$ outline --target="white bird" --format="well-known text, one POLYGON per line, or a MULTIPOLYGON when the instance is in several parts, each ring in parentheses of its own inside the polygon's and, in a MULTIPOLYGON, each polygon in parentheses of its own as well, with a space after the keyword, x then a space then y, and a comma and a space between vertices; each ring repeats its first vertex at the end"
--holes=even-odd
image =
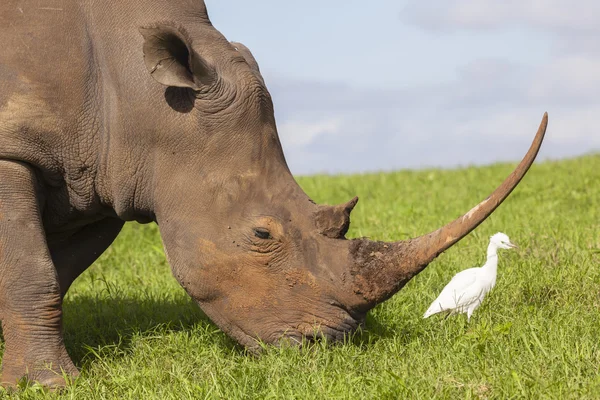
POLYGON ((452 279, 444 288, 440 294, 433 302, 425 313, 423 318, 427 318, 432 315, 440 312, 449 311, 449 315, 457 313, 467 313, 468 322, 473 313, 481 304, 485 296, 494 286, 496 282, 498 259, 497 250, 516 248, 517 246, 509 241, 509 237, 505 234, 500 232, 491 236, 489 245, 487 251, 487 261, 482 267, 467 269, 456 274, 452 279))

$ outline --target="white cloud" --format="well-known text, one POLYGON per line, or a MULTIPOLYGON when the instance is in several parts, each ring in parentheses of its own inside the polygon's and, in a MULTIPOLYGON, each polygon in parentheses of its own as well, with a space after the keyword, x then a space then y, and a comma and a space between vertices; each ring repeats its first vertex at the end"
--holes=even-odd
MULTIPOLYGON (((449 0, 445 1, 415 0, 405 10, 403 19, 428 30, 453 30, 470 35, 498 38, 498 32, 489 33, 490 29, 509 31, 517 26, 537 31, 534 43, 547 43, 548 50, 524 61, 519 56, 527 53, 531 42, 514 42, 520 51, 505 53, 503 57, 464 52, 468 59, 454 69, 454 79, 432 80, 425 85, 417 83, 396 87, 369 87, 318 81, 296 81, 279 76, 266 76, 276 107, 280 134, 290 167, 294 173, 339 172, 479 164, 501 161, 519 161, 529 147, 544 111, 548 111, 551 120, 539 159, 565 157, 600 150, 600 131, 595 129, 600 110, 600 57, 598 41, 590 39, 600 33, 600 1, 521 0, 449 0)), ((446 66, 440 58, 440 69, 446 66)))
POLYGON ((592 57, 581 55, 560 55, 552 60, 548 63, 539 67, 534 77, 528 92, 531 97, 540 99, 545 98, 554 99, 564 104, 570 103, 580 105, 583 103, 595 103, 600 102, 598 95, 600 92, 600 58, 592 57))
POLYGON ((505 27, 509 25, 520 25, 532 28, 554 31, 563 30, 575 32, 588 31, 600 31, 600 3, 595 0, 509 0, 502 1, 492 0, 446 0, 442 2, 435 0, 414 0, 409 3, 402 14, 404 20, 432 30, 451 29, 493 29, 505 27))
POLYGON ((558 110, 555 114, 551 132, 553 137, 558 143, 567 144, 579 141, 587 143, 590 149, 600 150, 600 131, 598 128, 598 122, 600 114, 600 104, 596 104, 566 111, 558 110))
POLYGON ((539 157, 566 157, 600 149, 600 132, 594 131, 595 120, 600 113, 600 99, 595 95, 600 89, 600 81, 594 71, 596 60, 567 56, 554 59, 545 66, 527 67, 501 60, 478 60, 461 68, 454 83, 397 89, 364 89, 319 82, 293 82, 280 78, 271 80, 283 146, 293 173, 343 172, 438 166, 442 167, 519 160, 530 145, 544 111, 549 111, 550 125, 539 157))
POLYGON ((279 134, 284 146, 291 149, 299 147, 305 147, 311 144, 321 136, 326 135, 333 135, 338 134, 341 126, 341 121, 338 119, 329 119, 314 122, 292 121, 285 122, 278 127, 279 134))

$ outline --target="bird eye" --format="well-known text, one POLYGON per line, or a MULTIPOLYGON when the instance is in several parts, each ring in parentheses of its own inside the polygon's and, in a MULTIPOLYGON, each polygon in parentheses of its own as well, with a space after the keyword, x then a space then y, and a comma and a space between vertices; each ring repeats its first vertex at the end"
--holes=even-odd
POLYGON ((263 239, 265 240, 272 239, 272 237, 270 233, 267 229, 261 228, 254 228, 254 233, 257 238, 263 239))

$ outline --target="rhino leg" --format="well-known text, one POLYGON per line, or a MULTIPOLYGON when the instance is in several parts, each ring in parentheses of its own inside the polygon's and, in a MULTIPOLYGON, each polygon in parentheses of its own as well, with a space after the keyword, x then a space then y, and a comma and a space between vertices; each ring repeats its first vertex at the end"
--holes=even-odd
POLYGON ((47 246, 36 191, 36 179, 33 170, 25 164, 11 161, 0 161, 0 317, 2 324, 5 346, 0 381, 3 385, 12 386, 23 376, 51 387, 66 385, 62 373, 77 375, 78 371, 67 354, 63 341, 61 329, 62 323, 62 303, 57 274, 47 246))
POLYGON ((60 288, 62 298, 66 294, 73 281, 82 273, 107 249, 117 236, 124 224, 124 221, 114 218, 106 218, 88 225, 82 228, 73 234, 66 236, 48 238, 48 244, 53 262, 56 268, 58 275, 60 288))

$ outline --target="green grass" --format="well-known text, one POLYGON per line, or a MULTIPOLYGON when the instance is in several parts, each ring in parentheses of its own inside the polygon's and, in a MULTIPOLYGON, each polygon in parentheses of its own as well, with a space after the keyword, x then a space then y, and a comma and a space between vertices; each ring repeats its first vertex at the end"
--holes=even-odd
MULTIPOLYGON (((128 224, 114 245, 73 286, 64 305, 66 346, 83 375, 67 390, 59 394, 46 393, 34 384, 11 396, 23 398, 121 399, 238 398, 502 398, 600 398, 600 154, 571 160, 535 164, 520 186, 486 223, 441 256, 394 297, 370 312, 365 331, 356 333, 346 344, 329 347, 317 343, 312 349, 269 348, 258 358, 246 354, 204 317, 170 274, 156 226, 128 224), (456 272, 483 262, 488 237, 499 230, 505 232, 522 248, 501 254, 498 283, 467 325, 465 316, 420 318, 428 305, 456 272)), ((428 232, 462 214, 490 193, 515 166, 501 163, 495 166, 447 171, 432 170, 331 177, 304 177, 298 180, 315 201, 332 204, 346 201, 356 194, 362 199, 354 212, 349 237, 366 236, 382 240, 398 240, 428 232)))

